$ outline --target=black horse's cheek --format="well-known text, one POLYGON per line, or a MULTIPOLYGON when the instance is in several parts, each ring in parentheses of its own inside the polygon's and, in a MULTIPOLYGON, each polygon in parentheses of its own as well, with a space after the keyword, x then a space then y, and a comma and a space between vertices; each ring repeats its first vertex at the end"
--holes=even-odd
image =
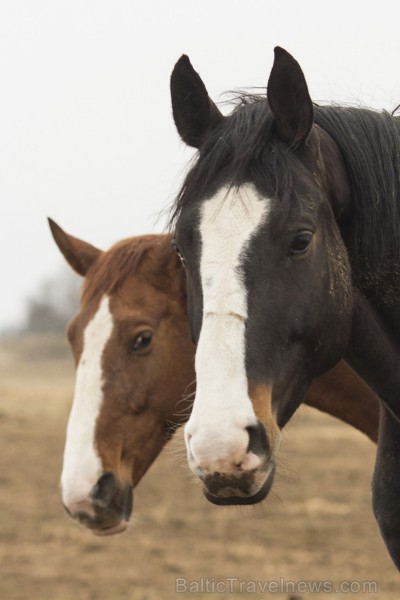
POLYGON ((300 406, 304 400, 309 386, 306 382, 300 382, 300 381, 295 384, 295 388, 283 398, 279 398, 272 404, 276 406, 276 418, 279 429, 285 428, 285 426, 300 406))

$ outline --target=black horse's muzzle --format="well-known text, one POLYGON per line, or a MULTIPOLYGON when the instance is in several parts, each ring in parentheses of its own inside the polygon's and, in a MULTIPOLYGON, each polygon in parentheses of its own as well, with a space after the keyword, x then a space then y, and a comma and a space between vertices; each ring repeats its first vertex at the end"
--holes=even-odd
POLYGON ((208 501, 217 505, 252 505, 260 502, 264 500, 268 494, 272 486, 275 473, 275 466, 273 466, 270 471, 265 481, 260 488, 255 493, 251 491, 254 486, 254 478, 249 477, 249 474, 239 479, 236 477, 229 477, 218 474, 208 478, 204 482, 205 486, 203 492, 208 501))
POLYGON ((269 443, 264 425, 259 421, 256 425, 247 428, 249 439, 246 454, 251 453, 257 456, 260 460, 260 465, 255 469, 246 471, 239 464, 235 472, 229 474, 216 472, 212 474, 201 476, 204 486, 203 492, 206 498, 211 502, 218 505, 248 505, 258 503, 265 499, 271 488, 275 472, 275 464, 271 456, 271 447, 269 443))

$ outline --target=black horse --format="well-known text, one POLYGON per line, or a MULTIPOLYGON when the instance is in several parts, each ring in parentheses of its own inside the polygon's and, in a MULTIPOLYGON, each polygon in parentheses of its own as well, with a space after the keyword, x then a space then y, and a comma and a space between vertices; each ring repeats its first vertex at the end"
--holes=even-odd
POLYGON ((175 229, 176 246, 187 269, 190 326, 196 346, 197 393, 185 433, 189 464, 204 483, 207 499, 218 504, 255 503, 265 498, 272 484, 281 430, 304 399, 311 382, 344 358, 378 395, 382 405, 378 450, 373 482, 373 508, 384 539, 395 564, 400 567, 400 121, 387 113, 339 106, 313 106, 300 65, 284 50, 277 47, 266 96, 241 95, 232 114, 225 118, 208 96, 205 86, 185 55, 175 65, 171 80, 173 114, 178 131, 186 143, 200 150, 174 206, 171 222, 175 229))

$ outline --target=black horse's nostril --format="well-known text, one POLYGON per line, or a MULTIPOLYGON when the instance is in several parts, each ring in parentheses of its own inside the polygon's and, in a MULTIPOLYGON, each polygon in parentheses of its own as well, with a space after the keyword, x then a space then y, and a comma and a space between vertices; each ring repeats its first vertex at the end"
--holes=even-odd
POLYGON ((92 500, 93 504, 101 508, 105 508, 109 506, 116 492, 117 492, 118 486, 115 475, 111 472, 106 472, 101 476, 92 490, 91 495, 92 500))
POLYGON ((259 456, 266 455, 269 451, 269 445, 265 428, 263 424, 258 421, 256 425, 247 427, 247 429, 249 436, 249 443, 247 448, 247 452, 251 452, 259 456))

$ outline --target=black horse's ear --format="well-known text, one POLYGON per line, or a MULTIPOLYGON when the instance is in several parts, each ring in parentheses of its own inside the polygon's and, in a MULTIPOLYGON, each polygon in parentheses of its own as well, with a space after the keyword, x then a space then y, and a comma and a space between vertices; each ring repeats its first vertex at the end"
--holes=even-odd
POLYGON ((222 121, 223 116, 217 107, 209 97, 205 86, 198 73, 193 68, 187 55, 182 55, 176 64, 172 73, 170 82, 173 114, 176 127, 183 141, 187 144, 196 148, 200 148, 206 134, 222 121))
POLYGON ((76 273, 85 277, 90 267, 95 263, 102 253, 102 251, 88 243, 83 241, 68 234, 56 223, 52 219, 48 218, 48 221, 52 235, 58 247, 68 263, 76 273))
POLYGON ((277 133, 280 138, 289 143, 291 147, 298 147, 307 139, 313 124, 313 107, 304 75, 297 61, 286 51, 277 46, 274 51, 275 58, 272 70, 269 78, 267 91, 269 104, 275 119, 277 133))

